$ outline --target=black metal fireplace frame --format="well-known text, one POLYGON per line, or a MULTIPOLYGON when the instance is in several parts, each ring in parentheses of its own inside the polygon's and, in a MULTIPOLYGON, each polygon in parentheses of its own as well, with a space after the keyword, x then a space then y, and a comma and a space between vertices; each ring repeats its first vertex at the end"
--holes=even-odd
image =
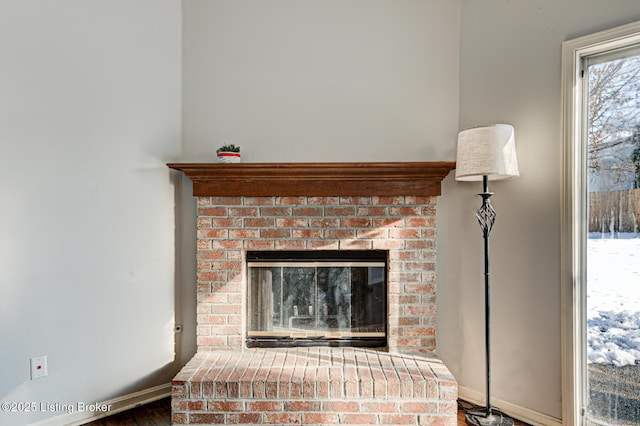
POLYGON ((323 263, 344 262, 384 262, 384 280, 383 284, 384 302, 381 307, 385 321, 384 336, 357 336, 351 335, 345 336, 339 335, 335 336, 275 336, 271 335, 257 336, 250 336, 248 328, 245 342, 247 347, 268 347, 272 348, 285 347, 307 347, 314 346, 337 347, 354 347, 383 348, 387 347, 388 325, 388 272, 389 252, 384 250, 311 250, 297 251, 250 251, 246 252, 247 277, 249 277, 248 265, 253 262, 268 262, 272 261, 292 263, 315 262, 323 263))

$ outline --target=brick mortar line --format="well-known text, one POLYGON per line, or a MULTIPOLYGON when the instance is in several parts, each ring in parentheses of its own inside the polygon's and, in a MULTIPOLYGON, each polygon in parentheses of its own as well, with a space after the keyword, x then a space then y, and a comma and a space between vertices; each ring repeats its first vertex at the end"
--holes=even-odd
MULTIPOLYGON (((276 424, 285 425, 308 424, 327 424, 308 421, 308 422, 301 423, 306 417, 317 416, 317 420, 321 420, 322 416, 329 416, 330 419, 337 417, 340 424, 392 424, 388 422, 395 420, 393 424, 433 424, 430 422, 436 419, 451 420, 456 420, 457 413, 418 413, 384 412, 359 413, 353 412, 331 412, 327 413, 310 411, 293 412, 281 411, 262 412, 258 411, 232 412, 201 412, 181 411, 176 413, 188 416, 188 423, 177 423, 180 424, 188 424, 191 419, 189 414, 200 415, 210 414, 213 416, 222 416, 221 422, 216 421, 215 424, 255 424, 254 422, 248 423, 239 423, 234 421, 238 415, 258 415, 261 420, 261 424, 276 424), (286 416, 288 421, 282 423, 283 416, 286 416), (274 422, 277 417, 281 421, 274 422), (226 423, 231 420, 234 423, 226 423), (349 423, 342 423, 346 421, 349 423)), ((196 424, 203 424, 200 421, 196 424)))
MULTIPOLYGON (((383 405, 399 403, 406 405, 412 405, 416 403, 422 403, 426 404, 433 403, 448 403, 456 400, 444 400, 437 398, 411 397, 401 397, 383 398, 361 397, 348 400, 340 397, 328 398, 285 398, 276 400, 271 398, 252 398, 248 397, 242 398, 226 398, 226 399, 211 397, 196 397, 174 398, 175 401, 182 402, 188 401, 193 402, 222 402, 243 405, 242 409, 246 409, 246 402, 263 403, 267 402, 282 403, 283 409, 287 403, 298 403, 303 402, 314 403, 318 403, 318 410, 325 410, 337 412, 345 412, 345 410, 337 408, 330 408, 332 404, 338 403, 361 404, 381 404, 383 405)), ((312 411, 309 409, 305 408, 301 408, 293 411, 312 411)), ((189 411, 205 411, 192 409, 189 411)), ((274 409, 270 411, 280 411, 274 409)))

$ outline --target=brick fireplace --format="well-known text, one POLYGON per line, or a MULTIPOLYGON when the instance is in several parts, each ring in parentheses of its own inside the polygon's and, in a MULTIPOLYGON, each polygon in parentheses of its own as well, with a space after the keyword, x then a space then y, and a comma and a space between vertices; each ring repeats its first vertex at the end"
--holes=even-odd
POLYGON ((436 203, 441 181, 453 167, 454 163, 302 163, 298 164, 169 164, 192 178, 197 204, 197 353, 173 380, 172 419, 173 424, 409 424, 456 425, 457 384, 445 365, 436 358, 436 331, 436 203), (368 250, 385 251, 387 258, 387 345, 379 348, 361 348, 330 345, 280 348, 248 348, 246 344, 247 328, 247 252, 280 251, 325 251, 368 250))

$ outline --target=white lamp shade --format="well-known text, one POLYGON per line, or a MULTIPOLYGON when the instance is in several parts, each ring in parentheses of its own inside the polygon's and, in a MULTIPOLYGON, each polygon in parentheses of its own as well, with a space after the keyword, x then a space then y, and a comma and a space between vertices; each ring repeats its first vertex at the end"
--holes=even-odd
POLYGON ((513 126, 505 124, 496 124, 487 126, 475 127, 461 131, 458 136, 456 168, 455 179, 461 181, 481 181, 483 176, 488 176, 489 180, 505 179, 519 176, 515 145, 514 130, 513 126))

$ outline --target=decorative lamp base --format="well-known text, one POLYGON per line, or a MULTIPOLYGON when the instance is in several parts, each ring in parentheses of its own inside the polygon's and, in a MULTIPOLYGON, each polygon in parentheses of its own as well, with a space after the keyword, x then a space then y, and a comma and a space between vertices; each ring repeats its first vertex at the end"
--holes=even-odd
POLYGON ((482 426, 513 426, 515 421, 511 418, 506 416, 501 413, 493 411, 491 415, 487 416, 486 410, 475 409, 477 410, 470 410, 466 411, 466 419, 467 423, 471 425, 482 426))

